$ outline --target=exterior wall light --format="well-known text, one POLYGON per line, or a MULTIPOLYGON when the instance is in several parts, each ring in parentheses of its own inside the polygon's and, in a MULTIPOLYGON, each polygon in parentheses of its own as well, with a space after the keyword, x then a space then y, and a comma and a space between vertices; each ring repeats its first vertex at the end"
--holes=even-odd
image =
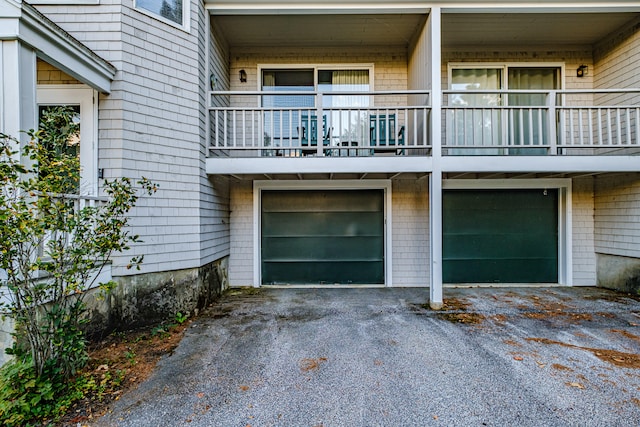
POLYGON ((247 74, 245 70, 243 69, 239 71, 239 76, 240 82, 247 82, 247 74))
POLYGON ((584 65, 580 65, 577 69, 576 77, 581 78, 588 74, 588 66, 584 65))

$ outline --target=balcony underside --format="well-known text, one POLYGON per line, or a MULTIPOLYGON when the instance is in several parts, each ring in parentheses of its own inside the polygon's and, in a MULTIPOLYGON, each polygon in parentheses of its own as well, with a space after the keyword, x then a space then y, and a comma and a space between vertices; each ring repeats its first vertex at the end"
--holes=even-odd
MULTIPOLYGON (((418 177, 431 173, 434 165, 432 157, 415 157, 392 156, 388 157, 354 158, 294 158, 286 159, 270 157, 262 158, 236 158, 220 157, 206 159, 207 173, 211 175, 256 176, 278 179, 311 175, 332 179, 348 177, 360 179, 367 178, 388 178, 403 174, 409 174, 418 177)), ((505 174, 527 175, 532 174, 562 176, 599 174, 613 172, 638 172, 640 161, 640 156, 565 156, 561 157, 533 156, 504 157, 500 156, 450 156, 440 159, 441 171, 446 174, 488 174, 510 177, 505 174)))

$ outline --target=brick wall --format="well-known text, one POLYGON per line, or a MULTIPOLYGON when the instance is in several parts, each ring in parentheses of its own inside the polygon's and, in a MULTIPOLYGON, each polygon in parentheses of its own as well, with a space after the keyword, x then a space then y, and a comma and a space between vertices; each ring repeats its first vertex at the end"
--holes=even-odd
POLYGON ((430 266, 429 235, 428 178, 416 180, 392 180, 392 250, 393 256, 392 267, 393 286, 429 286, 430 266))

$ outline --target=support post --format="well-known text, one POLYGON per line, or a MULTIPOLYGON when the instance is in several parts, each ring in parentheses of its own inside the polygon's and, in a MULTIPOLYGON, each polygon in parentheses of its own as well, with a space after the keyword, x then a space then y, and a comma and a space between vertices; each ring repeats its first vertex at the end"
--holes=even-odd
POLYGON ((429 205, 430 219, 430 253, 431 257, 430 280, 430 295, 429 304, 432 309, 441 309, 443 305, 442 278, 442 167, 441 159, 442 155, 442 133, 441 129, 442 115, 441 59, 441 7, 432 7, 427 21, 430 52, 430 82, 432 115, 431 113, 432 151, 432 163, 433 167, 430 179, 429 193, 430 201, 429 205))
POLYGON ((18 40, 5 40, 0 42, 0 131, 16 138, 20 141, 20 146, 15 149, 20 149, 29 142, 29 137, 21 131, 27 131, 36 127, 37 123, 36 90, 36 56, 34 51, 24 45, 18 40))

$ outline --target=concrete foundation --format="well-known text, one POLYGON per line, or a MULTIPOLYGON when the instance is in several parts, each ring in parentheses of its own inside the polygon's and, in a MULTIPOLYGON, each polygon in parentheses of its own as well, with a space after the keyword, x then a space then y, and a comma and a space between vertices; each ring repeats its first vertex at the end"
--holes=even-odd
POLYGON ((597 253, 597 286, 640 295, 640 258, 635 258, 597 253))

